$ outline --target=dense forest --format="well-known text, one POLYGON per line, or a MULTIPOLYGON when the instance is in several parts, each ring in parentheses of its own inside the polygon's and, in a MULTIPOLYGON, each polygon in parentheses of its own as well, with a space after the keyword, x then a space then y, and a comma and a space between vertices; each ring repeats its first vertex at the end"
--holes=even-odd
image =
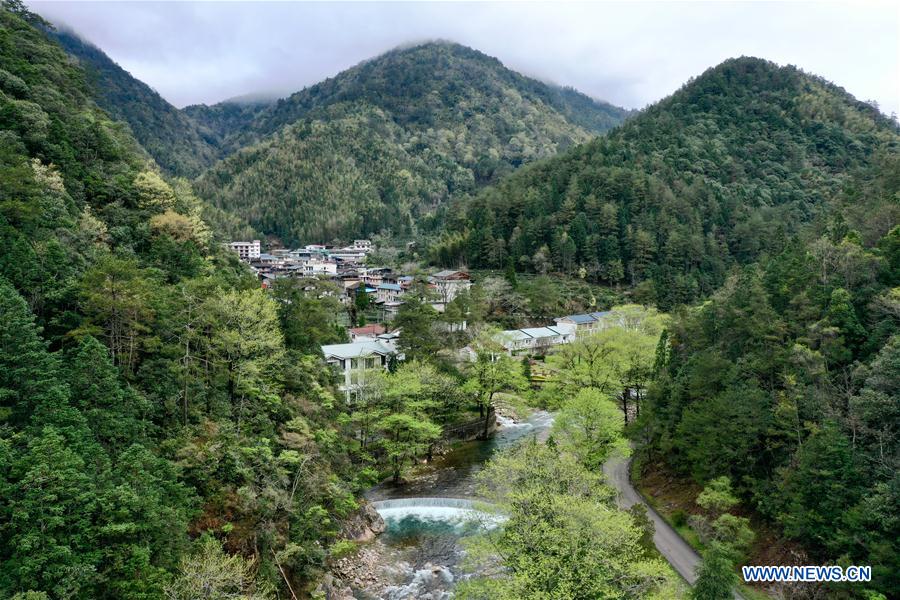
POLYGON ((258 230, 277 237, 289 244, 301 241, 327 241, 384 230, 405 236, 431 226, 425 217, 446 200, 470 194, 523 164, 553 155, 620 123, 629 112, 591 99, 572 90, 557 88, 522 76, 503 67, 499 61, 462 46, 446 43, 430 43, 386 53, 259 111, 248 124, 233 110, 219 111, 205 119, 201 107, 189 108, 189 113, 215 131, 222 120, 242 126, 220 142, 232 155, 203 174, 197 181, 198 194, 219 208, 242 215, 258 230))
POLYGON ((399 126, 415 130, 440 129, 458 129, 462 118, 483 114, 485 120, 499 122, 482 124, 483 135, 511 137, 518 133, 533 134, 534 122, 519 123, 511 117, 525 116, 534 111, 552 113, 557 120, 565 120, 575 126, 546 132, 555 143, 569 144, 578 129, 600 134, 621 123, 630 111, 591 98, 573 89, 554 86, 524 76, 504 67, 500 61, 471 48, 450 42, 436 41, 396 49, 366 61, 335 76, 278 101, 245 119, 226 118, 214 107, 194 106, 187 109, 195 119, 225 133, 221 145, 237 150, 333 104, 364 102, 388 112, 399 126), (230 122, 238 127, 223 128, 213 125, 230 122), (505 106, 512 114, 508 115, 501 112, 505 106))
POLYGON ((70 56, 76 57, 85 74, 91 95, 95 102, 112 117, 129 125, 135 138, 165 171, 172 174, 187 177, 196 177, 219 157, 218 147, 205 138, 204 132, 191 117, 170 104, 146 84, 136 79, 114 62, 99 49, 67 30, 48 30, 70 56))
POLYGON ((335 429, 340 405, 333 397, 330 376, 305 345, 283 337, 278 302, 260 291, 256 278, 213 241, 189 186, 165 181, 122 123, 114 121, 91 101, 86 74, 42 33, 40 19, 13 1, 0 7, 0 322, 0 597, 33 590, 26 598, 196 598, 191 586, 200 572, 219 577, 223 589, 255 598, 283 578, 275 562, 300 583, 324 560, 343 516, 355 509, 354 493, 370 475, 358 467, 351 469, 347 439, 335 429))
POLYGON ((479 478, 480 495, 505 515, 507 524, 469 539, 468 559, 486 568, 457 589, 462 598, 678 598, 686 589, 656 552, 646 514, 620 511, 600 469, 610 457, 628 454, 627 434, 641 465, 654 464, 700 488, 693 524, 706 543, 695 600, 731 599, 736 565, 744 561, 755 523, 763 522, 800 547, 805 564, 871 564, 875 575, 867 590, 842 585, 794 590, 796 597, 886 598, 900 596, 900 401, 900 134, 896 123, 823 79, 751 57, 728 60, 599 139, 628 112, 518 75, 482 53, 449 43, 431 43, 390 52, 277 103, 229 103, 178 111, 91 46, 53 29, 16 0, 0 2, 0 594, 17 600, 310 597, 334 560, 356 550, 348 531, 359 516, 361 493, 382 479, 400 480, 438 447, 445 427, 473 420, 486 431, 497 404, 530 403, 557 412, 549 440, 497 455, 479 478), (396 317, 406 360, 372 374, 351 403, 323 364, 319 345, 347 341, 332 282, 283 279, 269 290, 218 241, 221 232, 269 233, 291 243, 389 231, 400 234, 431 231, 434 263, 476 267, 476 285, 437 314, 417 267, 414 289, 396 317), (617 326, 581 337, 535 362, 505 355, 496 328, 546 323, 561 313, 609 308, 617 326), (473 354, 470 364, 454 360, 463 345, 473 354), (214 157, 230 155, 194 180, 214 157))
MULTIPOLYGON (((641 454, 704 486, 727 480, 745 506, 801 544, 811 560, 875 565, 875 587, 892 598, 898 591, 898 521, 900 456, 898 399, 900 198, 900 138, 896 124, 833 85, 789 67, 746 58, 726 61, 616 130, 561 157, 527 167, 459 207, 451 222, 456 227, 432 250, 437 261, 570 274, 624 286, 640 302, 678 310, 660 346, 653 376, 633 431, 641 454)), ((738 562, 741 554, 708 556, 710 561, 738 562)))
POLYGON ((84 69, 92 99, 113 117, 128 124, 137 140, 167 174, 198 179, 196 189, 206 204, 203 215, 229 236, 269 234, 288 243, 311 240, 326 241, 380 232, 409 235, 435 226, 433 210, 448 199, 472 193, 524 163, 553 155, 623 122, 629 111, 592 99, 574 90, 546 84, 506 69, 498 60, 457 44, 437 42, 391 51, 276 102, 267 100, 227 101, 212 106, 196 105, 177 110, 148 86, 122 69, 99 49, 69 31, 48 31, 84 69))
POLYGON ((730 268, 783 250, 794 236, 816 236, 831 219, 844 215, 869 248, 898 220, 898 205, 886 200, 882 189, 872 188, 873 196, 860 183, 896 168, 897 124, 835 86, 792 67, 779 67, 762 59, 731 59, 708 71, 614 131, 563 156, 526 167, 468 203, 458 203, 448 222, 452 231, 434 246, 433 257, 439 263, 501 268, 511 263, 518 270, 578 274, 612 285, 634 286, 637 300, 667 308, 706 296, 722 285, 730 268))
MULTIPOLYGON (((399 478, 437 443, 445 425, 488 414, 495 393, 522 387, 521 365, 515 360, 490 361, 485 351, 476 368, 461 374, 437 355, 435 343, 439 317, 428 303, 409 300, 396 319, 405 332, 405 363, 371 376, 363 401, 350 405, 321 359, 320 344, 346 341, 346 332, 336 324, 343 309, 331 293, 330 284, 286 280, 264 292, 255 276, 219 243, 203 216, 207 212, 185 179, 167 178, 124 122, 116 121, 93 101, 97 89, 80 61, 72 61, 48 30, 48 25, 17 1, 0 6, 0 322, 0 595, 19 600, 231 597, 258 600, 312 593, 333 558, 350 552, 361 492, 385 477, 399 478)), ((486 314, 495 295, 460 296, 447 314, 486 314)), ((655 559, 656 573, 632 578, 649 589, 672 579, 667 567, 655 559)), ((617 521, 623 533, 637 539, 641 531, 626 517, 617 521)), ((521 293, 538 293, 545 282, 522 284, 521 293)))
MULTIPOLYGON (((813 561, 873 565, 873 587, 894 598, 900 590, 900 524, 897 519, 900 491, 900 226, 896 226, 871 248, 862 246, 860 233, 840 223, 809 245, 793 242, 780 253, 730 275, 723 286, 702 306, 682 310, 668 332, 668 343, 660 347, 659 372, 641 414, 640 432, 649 457, 702 484, 727 476, 740 497, 761 516, 780 527, 786 537, 800 542, 813 561)), ((873 183, 897 201, 900 185, 896 169, 873 183)))

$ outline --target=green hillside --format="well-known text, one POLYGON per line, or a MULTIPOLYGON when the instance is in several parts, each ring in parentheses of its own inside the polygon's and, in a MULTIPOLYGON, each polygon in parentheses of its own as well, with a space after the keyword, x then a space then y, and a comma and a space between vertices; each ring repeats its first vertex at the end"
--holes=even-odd
POLYGON ((207 137, 204 132, 188 115, 171 105, 149 86, 133 77, 99 49, 68 30, 50 31, 51 36, 71 55, 75 57, 86 76, 86 80, 92 97, 98 105, 114 118, 129 125, 136 139, 164 170, 174 175, 193 177, 212 164, 218 156, 218 148, 207 137))
MULTIPOLYGON (((89 76, 44 34, 42 21, 17 2, 3 2, 0 8, 0 498, 0 598, 58 600, 193 598, 218 592, 192 587, 214 569, 218 588, 245 598, 271 598, 273 584, 303 589, 324 562, 343 520, 355 508, 354 495, 372 478, 349 466, 353 451, 337 428, 341 403, 332 396, 332 381, 315 354, 319 338, 306 334, 303 348, 283 340, 278 304, 236 258, 213 241, 200 213, 202 207, 185 180, 166 181, 126 126, 95 105, 89 76), (298 465, 311 470, 302 479, 298 465)), ((315 298, 302 300, 300 291, 292 304, 331 319, 315 298)))
POLYGON ((277 102, 255 115, 248 126, 242 115, 200 116, 204 109, 193 108, 190 113, 222 131, 227 120, 240 128, 223 139, 223 149, 235 153, 198 179, 198 192, 216 206, 246 217, 256 229, 293 243, 313 237, 320 240, 390 229, 395 233, 410 233, 423 216, 449 199, 470 194, 523 164, 555 155, 621 122, 629 112, 567 90, 550 86, 512 72, 495 59, 465 47, 447 43, 430 43, 387 53, 277 102))
MULTIPOLYGON (((897 412, 900 371, 900 139, 897 124, 823 79, 755 58, 738 58, 714 67, 607 135, 558 157, 524 168, 450 211, 449 231, 431 248, 435 262, 575 275, 624 288, 638 301, 674 311, 673 322, 658 348, 653 370, 632 375, 652 380, 646 393, 633 401, 641 406, 634 431, 639 459, 708 489, 734 487, 743 509, 801 547, 800 564, 873 564, 873 588, 893 598, 898 593, 898 502, 900 455, 897 412)), ((707 558, 729 568, 746 562, 747 543, 733 540, 733 547, 711 546, 707 558)), ((857 598, 861 590, 834 585, 822 591, 830 598, 857 598)))
POLYGON ((527 167, 481 194, 476 200, 456 205, 449 221, 451 232, 433 249, 436 262, 453 265, 464 259, 474 267, 502 267, 510 263, 520 270, 576 272, 608 284, 634 286, 640 299, 668 307, 702 297, 721 285, 730 266, 749 263, 770 252, 780 252, 794 235, 820 229, 839 212, 851 219, 867 244, 874 243, 897 219, 897 207, 880 199, 863 198, 850 182, 895 156, 899 138, 896 124, 835 86, 792 67, 781 67, 752 57, 730 60, 708 71, 604 137, 570 151, 564 156, 527 167), (865 210, 853 204, 871 202, 865 210))

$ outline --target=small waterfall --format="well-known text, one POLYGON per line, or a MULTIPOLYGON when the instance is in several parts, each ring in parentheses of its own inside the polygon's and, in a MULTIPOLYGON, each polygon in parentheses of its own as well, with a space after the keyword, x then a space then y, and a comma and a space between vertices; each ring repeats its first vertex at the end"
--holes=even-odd
POLYGON ((384 520, 389 534, 406 535, 415 532, 438 529, 455 531, 458 535, 466 530, 489 529, 497 526, 504 520, 502 516, 479 510, 471 500, 458 498, 436 497, 413 497, 376 501, 371 504, 384 520))
POLYGON ((376 501, 371 503, 377 511, 415 507, 437 507, 463 509, 474 510, 473 502, 467 499, 457 498, 427 497, 414 497, 412 498, 401 498, 376 501))

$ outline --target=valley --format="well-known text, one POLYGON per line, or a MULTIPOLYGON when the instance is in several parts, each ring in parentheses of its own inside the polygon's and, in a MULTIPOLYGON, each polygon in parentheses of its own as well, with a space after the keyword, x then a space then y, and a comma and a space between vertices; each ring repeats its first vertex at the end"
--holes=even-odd
POLYGON ((0 0, 0 596, 16 600, 377 599, 545 600, 761 598, 883 600, 900 595, 900 129, 896 117, 799 67, 738 54, 708 68, 641 110, 625 108, 515 70, 479 49, 447 41, 418 41, 388 50, 278 99, 260 95, 178 108, 76 31, 44 20, 40 4, 0 0), (786 565, 871 566, 869 581, 746 583, 740 569, 754 560, 786 565))

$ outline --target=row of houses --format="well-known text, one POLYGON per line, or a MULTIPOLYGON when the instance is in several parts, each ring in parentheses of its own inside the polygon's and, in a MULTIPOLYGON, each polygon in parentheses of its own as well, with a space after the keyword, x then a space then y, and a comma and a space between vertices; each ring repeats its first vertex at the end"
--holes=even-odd
MULTIPOLYGON (((388 267, 365 266, 366 259, 374 248, 369 240, 355 240, 352 245, 340 248, 311 244, 299 249, 277 249, 262 253, 259 240, 248 242, 230 242, 229 247, 248 263, 260 279, 264 288, 270 288, 278 278, 324 278, 333 281, 340 291, 340 300, 347 305, 353 304, 359 294, 366 294, 379 312, 379 320, 389 321, 396 315, 406 296, 414 287, 417 282, 412 275, 399 273, 388 267)), ((468 272, 457 270, 442 270, 420 281, 431 291, 432 306, 441 313, 450 302, 462 292, 471 288, 472 281, 468 272)))
POLYGON ((576 339, 578 335, 588 335, 602 330, 614 324, 613 315, 610 311, 570 315, 554 318, 554 324, 542 327, 528 328, 502 331, 496 336, 495 340, 504 347, 509 355, 541 355, 558 345, 570 343, 576 339))
POLYGON ((299 274, 304 275, 336 274, 342 268, 357 266, 363 264, 368 254, 374 250, 371 240, 360 239, 345 247, 334 247, 316 244, 312 244, 296 249, 274 249, 262 253, 261 241, 257 240, 249 241, 233 241, 225 245, 238 254, 239 258, 252 266, 262 277, 299 274))
MULTIPOLYGON (((397 343, 402 333, 397 331, 389 332, 384 325, 374 324, 349 330, 351 343, 322 346, 322 352, 327 363, 341 375, 340 389, 347 395, 348 401, 365 382, 366 372, 378 368, 387 369, 393 360, 403 360, 403 355, 398 350, 397 343)), ((525 356, 544 355, 555 347, 575 341, 579 335, 583 336, 592 334, 617 324, 612 312, 595 312, 554 318, 554 324, 541 327, 525 328, 499 332, 495 339, 512 356, 525 356)), ((475 351, 467 346, 461 353, 463 359, 475 360, 475 351)))

